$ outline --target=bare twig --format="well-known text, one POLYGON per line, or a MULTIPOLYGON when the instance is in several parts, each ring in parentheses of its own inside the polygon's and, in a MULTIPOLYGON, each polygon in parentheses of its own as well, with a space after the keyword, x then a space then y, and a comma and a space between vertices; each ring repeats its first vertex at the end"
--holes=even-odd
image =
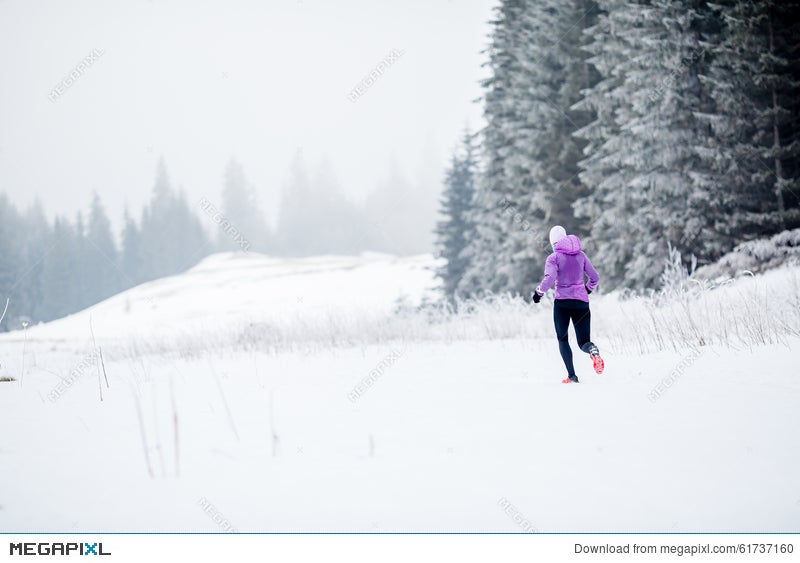
POLYGON ((279 439, 275 429, 274 414, 274 394, 272 390, 270 390, 270 396, 269 413, 270 425, 271 441, 272 455, 274 458, 277 454, 279 439))
POLYGON ((27 346, 27 329, 28 323, 23 321, 23 326, 24 340, 23 344, 22 365, 20 377, 20 386, 22 386, 22 382, 24 377, 25 371, 26 348, 27 346))
POLYGON ((175 463, 175 473, 176 477, 180 477, 180 459, 179 422, 175 399, 174 388, 174 383, 171 377, 170 382, 171 403, 173 414, 173 429, 174 441, 175 463))
POLYGON ((138 390, 131 385, 132 391, 134 398, 138 421, 139 423, 140 432, 144 456, 149 476, 154 479, 154 474, 151 463, 148 448, 144 421, 141 406, 140 396, 139 395, 138 390))
MULTIPOLYGON (((98 381, 98 386, 101 403, 103 400, 102 384, 100 376, 100 366, 96 364, 97 369, 98 381)), ((90 331, 93 343, 94 350, 97 350, 97 346, 93 329, 92 322, 92 318, 89 314, 89 319, 90 331)))
POLYGON ((107 377, 106 370, 104 365, 104 361, 102 353, 102 347, 98 347, 99 356, 106 385, 107 388, 109 388, 109 385, 107 377))
POLYGON ((153 425, 153 431, 155 439, 155 443, 154 448, 158 455, 158 460, 160 464, 162 477, 166 477, 166 467, 159 429, 157 392, 157 386, 153 386, 151 394, 152 415, 153 425))
POLYGON ((224 406, 226 411, 227 417, 229 421, 230 425, 238 442, 240 440, 238 432, 236 427, 225 395, 220 381, 218 376, 211 363, 209 359, 209 365, 211 369, 213 375, 224 406))
POLYGON ((3 320, 7 311, 10 302, 10 298, 7 298, 5 306, 3 312, 0 316, 0 322, 1 324, 3 320))

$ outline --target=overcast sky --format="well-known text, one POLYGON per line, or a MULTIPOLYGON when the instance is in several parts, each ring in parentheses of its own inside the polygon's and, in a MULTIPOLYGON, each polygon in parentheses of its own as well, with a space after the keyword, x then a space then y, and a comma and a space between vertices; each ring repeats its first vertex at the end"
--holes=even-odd
POLYGON ((239 159, 265 207, 273 207, 289 175, 291 157, 301 146, 310 170, 327 158, 343 189, 357 200, 388 175, 388 165, 393 157, 410 181, 440 182, 440 171, 466 123, 482 126, 478 81, 487 74, 482 65, 494 0, 417 0, 400 2, 345 0, 287 0, 206 2, 187 0, 118 1, 0 0, 0 188, 21 208, 38 196, 48 212, 73 214, 89 205, 91 191, 98 190, 117 226, 126 202, 137 214, 152 190, 156 160, 163 154, 173 185, 183 186, 191 198, 219 199, 224 165, 232 155, 239 159), (403 53, 355 103, 347 95, 393 48, 403 53), (86 57, 92 62, 59 96, 49 94, 86 57))

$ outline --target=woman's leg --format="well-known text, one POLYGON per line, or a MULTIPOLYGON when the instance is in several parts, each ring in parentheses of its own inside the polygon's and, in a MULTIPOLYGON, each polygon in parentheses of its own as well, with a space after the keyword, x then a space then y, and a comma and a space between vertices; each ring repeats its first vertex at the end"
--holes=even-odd
POLYGON ((591 343, 590 335, 591 315, 589 304, 585 302, 585 307, 581 305, 572 311, 572 320, 576 335, 578 345, 581 350, 586 351, 587 344, 591 343))
POLYGON ((568 376, 575 377, 575 373, 574 368, 571 349, 568 340, 568 331, 570 319, 570 310, 559 304, 559 300, 555 300, 554 309, 554 324, 559 346, 559 350, 567 370, 568 376))
POLYGON ((576 336, 580 349, 591 356, 595 372, 599 374, 603 373, 604 369, 604 361, 600 356, 598 347, 590 340, 590 327, 591 315, 588 303, 585 303, 585 307, 581 306, 582 307, 573 313, 572 321, 575 327, 576 336))

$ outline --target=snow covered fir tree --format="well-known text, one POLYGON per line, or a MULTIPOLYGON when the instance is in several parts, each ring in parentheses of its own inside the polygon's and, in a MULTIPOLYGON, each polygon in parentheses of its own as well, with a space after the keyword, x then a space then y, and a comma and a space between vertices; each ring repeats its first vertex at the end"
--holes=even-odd
POLYGON ((469 222, 457 220, 462 208, 442 207, 452 225, 463 225, 465 233, 439 232, 441 245, 455 238, 468 241, 455 266, 442 274, 448 295, 474 296, 489 292, 529 293, 548 248, 545 232, 556 223, 583 237, 604 277, 604 288, 656 288, 672 247, 683 257, 684 264, 710 265, 739 244, 800 227, 800 5, 797 1, 601 0, 506 0, 497 9, 488 50, 489 77, 484 82, 483 108, 486 120, 478 153, 482 169, 476 177, 469 222), (457 282, 452 279, 455 270, 463 273, 457 282))
POLYGON ((466 130, 459 147, 453 155, 445 177, 445 187, 441 202, 442 218, 437 225, 436 233, 439 244, 438 255, 444 262, 437 274, 442 278, 445 295, 453 297, 458 283, 464 275, 467 261, 464 255, 467 244, 467 235, 475 229, 470 222, 472 217, 472 206, 475 190, 475 180, 478 172, 476 157, 475 135, 466 130))

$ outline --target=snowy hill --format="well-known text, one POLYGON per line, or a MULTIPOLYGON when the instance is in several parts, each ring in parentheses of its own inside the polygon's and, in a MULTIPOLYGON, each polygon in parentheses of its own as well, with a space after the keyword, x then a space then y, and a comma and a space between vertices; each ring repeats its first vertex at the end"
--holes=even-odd
MULTIPOLYGON (((398 300, 417 303, 437 286, 432 270, 435 262, 429 255, 400 258, 382 254, 366 253, 359 256, 327 256, 291 259, 270 257, 254 253, 224 253, 210 256, 185 273, 149 282, 125 291, 83 311, 55 321, 29 328, 28 338, 36 340, 57 340, 87 338, 90 334, 89 317, 97 339, 155 338, 185 334, 189 335, 264 322, 278 323, 301 317, 306 320, 334 316, 384 315, 390 312, 398 300)), ((20 338, 19 331, 10 338, 20 338)))

